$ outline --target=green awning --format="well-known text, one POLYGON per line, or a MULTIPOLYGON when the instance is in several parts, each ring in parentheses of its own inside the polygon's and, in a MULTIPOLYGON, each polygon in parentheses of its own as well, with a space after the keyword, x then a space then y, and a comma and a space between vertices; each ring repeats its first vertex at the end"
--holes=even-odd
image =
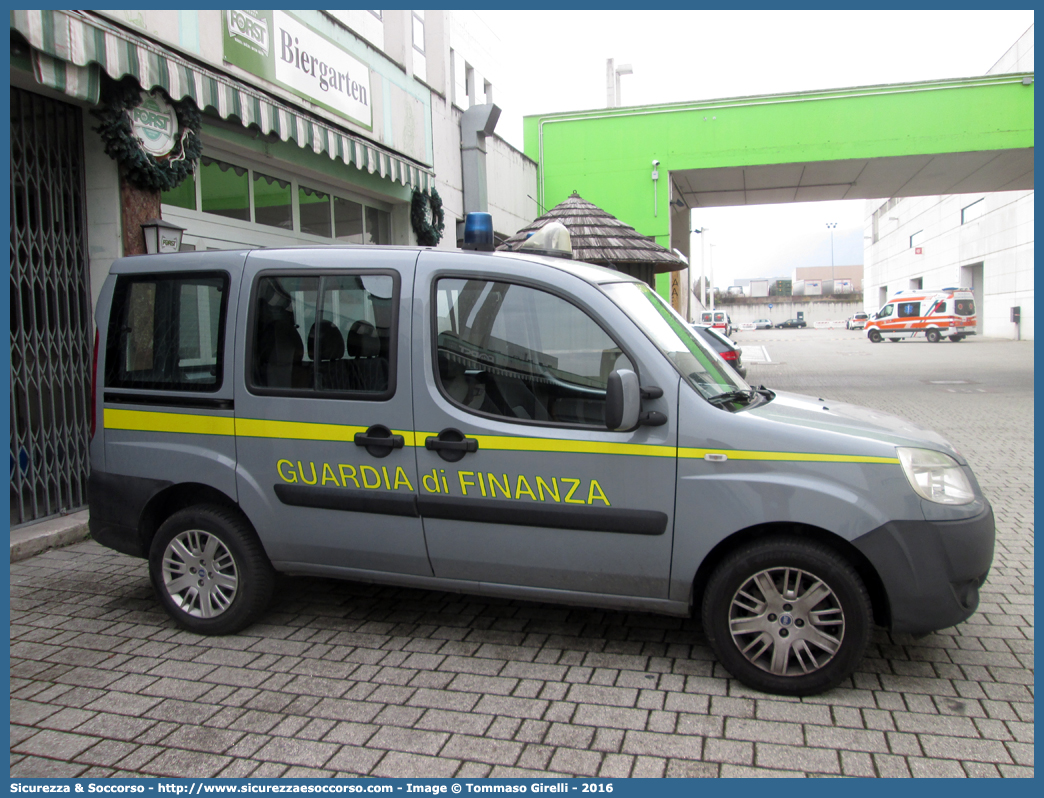
POLYGON ((94 105, 100 101, 101 70, 116 80, 132 74, 144 89, 162 88, 175 101, 190 97, 200 109, 212 108, 223 118, 235 117, 246 127, 254 124, 267 134, 274 134, 284 141, 294 140, 297 144, 395 182, 427 193, 435 185, 433 171, 306 113, 296 110, 238 81, 191 62, 166 49, 83 12, 66 10, 11 10, 11 27, 23 35, 31 45, 34 72, 38 83, 94 105))

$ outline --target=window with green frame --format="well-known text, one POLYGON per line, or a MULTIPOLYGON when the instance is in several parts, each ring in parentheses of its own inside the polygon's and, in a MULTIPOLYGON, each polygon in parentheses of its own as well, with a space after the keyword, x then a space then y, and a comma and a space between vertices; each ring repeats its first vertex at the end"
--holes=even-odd
POLYGON ((249 182, 247 168, 203 156, 200 161, 200 171, 202 202, 202 212, 250 222, 249 182))

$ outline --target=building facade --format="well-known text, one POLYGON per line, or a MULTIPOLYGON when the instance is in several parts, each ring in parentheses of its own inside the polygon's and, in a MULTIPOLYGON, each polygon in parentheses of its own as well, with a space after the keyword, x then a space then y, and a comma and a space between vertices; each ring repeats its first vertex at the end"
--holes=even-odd
MULTIPOLYGON (((979 336, 1034 339, 1034 191, 980 192, 867 201, 865 228, 865 310, 875 312, 897 291, 957 287, 971 288, 976 299, 979 336), (1017 307, 1019 322, 1012 321, 1017 307)), ((988 74, 1032 73, 1034 69, 1033 26, 1009 49, 988 74)))
POLYGON ((497 48, 490 32, 474 12, 408 11, 70 11, 11 11, 12 334, 11 524, 19 524, 85 506, 94 301, 114 259, 146 252, 141 223, 157 218, 183 229, 181 250, 344 244, 412 245, 438 220, 438 195, 445 224, 439 247, 452 247, 470 195, 493 214, 495 231, 505 237, 536 217, 536 164, 485 127, 472 150, 483 184, 467 178, 462 138, 469 109, 487 109, 495 124, 494 90, 497 48), (142 185, 139 147, 171 170, 179 158, 192 166, 177 185, 142 185), (130 119, 127 136, 115 135, 124 111, 130 119))

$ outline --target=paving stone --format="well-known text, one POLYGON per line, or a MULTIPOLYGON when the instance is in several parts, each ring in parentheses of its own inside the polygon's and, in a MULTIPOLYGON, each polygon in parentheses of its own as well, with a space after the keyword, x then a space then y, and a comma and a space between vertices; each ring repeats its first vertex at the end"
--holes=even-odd
POLYGON ((633 763, 634 757, 628 755, 608 754, 603 757, 601 766, 597 775, 600 778, 625 778, 629 777, 633 763))
POLYGON ((838 751, 833 749, 818 748, 790 745, 779 745, 768 743, 756 743, 755 748, 755 757, 757 765, 777 769, 794 769, 813 773, 836 774, 841 772, 838 751))
POLYGON ((518 759, 523 749, 522 743, 456 734, 449 738, 441 752, 440 756, 469 761, 478 761, 493 765, 513 765, 518 759))
POLYGON ((625 735, 621 752, 640 756, 669 757, 685 759, 699 759, 701 754, 703 741, 702 737, 629 731, 625 735))
POLYGON ((1003 743, 992 741, 922 734, 918 737, 926 757, 944 759, 954 759, 1011 764, 1012 762, 1003 743))
MULTIPOLYGON (((371 769, 370 775, 382 778, 447 778, 453 776, 462 763, 458 760, 392 751, 384 756, 376 766, 371 769)), ((330 766, 335 766, 335 762, 331 759, 330 766)))
MULTIPOLYGON (((317 768, 324 766, 339 750, 339 746, 335 744, 308 740, 301 740, 281 737, 274 738, 251 756, 256 760, 317 768)), ((335 766, 334 771, 340 768, 335 766)))
POLYGON ((417 729, 406 729, 395 727, 381 727, 366 745, 373 748, 428 755, 432 756, 438 753, 450 735, 446 733, 426 731, 417 729))
POLYGON ((82 776, 88 769, 88 765, 58 761, 31 756, 28 756, 11 765, 10 776, 14 778, 74 778, 82 776))
POLYGON ((98 742, 101 738, 82 734, 74 734, 60 731, 44 730, 13 746, 12 751, 33 756, 46 757, 61 760, 71 760, 98 742))

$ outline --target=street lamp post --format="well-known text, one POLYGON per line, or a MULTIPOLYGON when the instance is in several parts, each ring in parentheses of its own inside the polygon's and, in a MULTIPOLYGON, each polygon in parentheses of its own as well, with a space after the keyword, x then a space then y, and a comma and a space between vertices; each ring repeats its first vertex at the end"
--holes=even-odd
POLYGON ((834 260, 834 254, 833 231, 837 226, 837 222, 827 222, 826 225, 830 231, 831 243, 831 292, 835 293, 834 260))
POLYGON ((706 263, 706 235, 702 235, 710 229, 706 227, 692 229, 692 233, 701 234, 701 257, 700 262, 701 266, 700 281, 700 285, 701 309, 706 309, 707 304, 706 291, 706 285, 704 267, 706 263))
POLYGON ((714 244, 709 244, 710 254, 709 272, 710 286, 710 309, 713 313, 715 305, 714 288, 713 284, 714 280, 713 257, 713 250, 715 246, 714 244))

